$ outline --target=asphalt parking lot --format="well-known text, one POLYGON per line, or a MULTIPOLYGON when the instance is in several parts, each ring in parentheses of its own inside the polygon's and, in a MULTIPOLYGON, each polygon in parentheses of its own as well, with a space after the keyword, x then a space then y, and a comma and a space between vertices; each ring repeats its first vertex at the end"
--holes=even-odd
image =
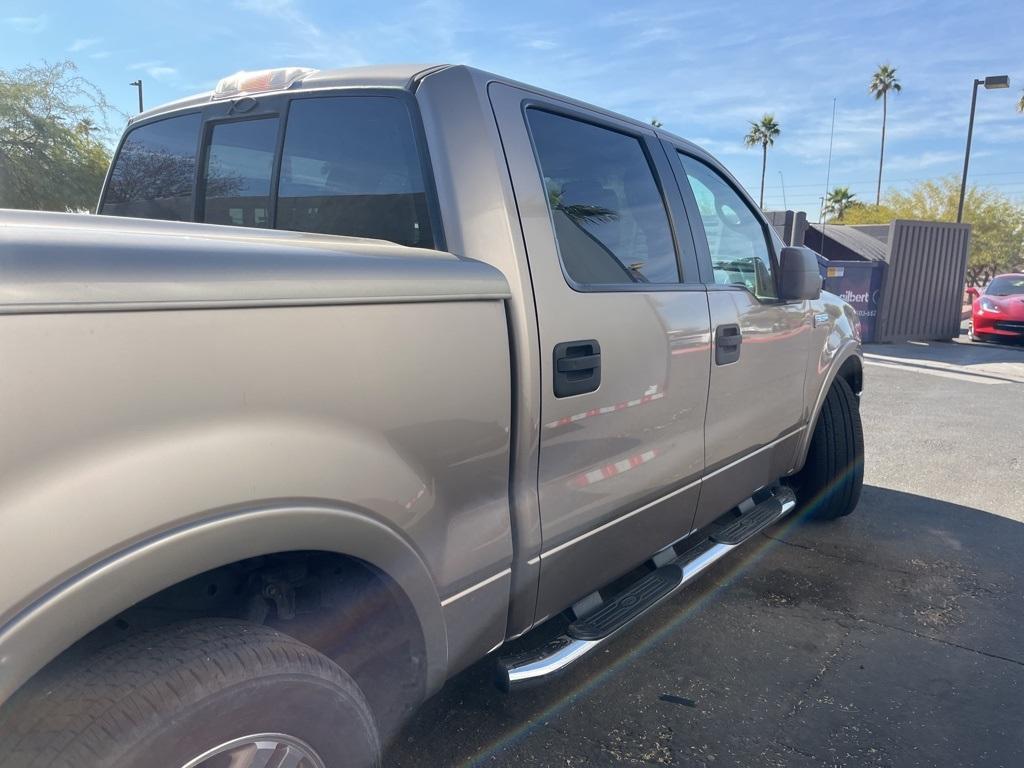
POLYGON ((506 697, 492 686, 492 662, 486 659, 455 678, 408 725, 389 754, 387 765, 406 768, 446 765, 517 766, 1021 766, 1024 762, 1024 347, 960 344, 903 344, 869 348, 862 408, 867 445, 865 490, 853 516, 831 525, 791 520, 767 532, 641 620, 561 680, 541 689, 506 697))

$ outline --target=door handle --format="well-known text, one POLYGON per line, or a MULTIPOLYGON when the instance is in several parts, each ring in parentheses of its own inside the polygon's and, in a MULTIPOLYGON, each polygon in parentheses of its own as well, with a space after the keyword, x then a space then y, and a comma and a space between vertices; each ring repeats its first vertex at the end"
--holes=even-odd
POLYGON ((742 334, 738 324, 726 324, 717 326, 715 334, 715 361, 717 365, 724 365, 735 362, 739 359, 742 341, 742 334))
POLYGON ((599 388, 601 379, 601 352, 599 343, 595 340, 582 340, 557 343, 553 351, 554 370, 553 375, 553 389, 556 397, 564 397, 592 392, 599 388))
POLYGON ((558 372, 563 373, 583 371, 589 371, 600 366, 600 354, 592 354, 575 357, 563 357, 558 359, 556 364, 558 372))

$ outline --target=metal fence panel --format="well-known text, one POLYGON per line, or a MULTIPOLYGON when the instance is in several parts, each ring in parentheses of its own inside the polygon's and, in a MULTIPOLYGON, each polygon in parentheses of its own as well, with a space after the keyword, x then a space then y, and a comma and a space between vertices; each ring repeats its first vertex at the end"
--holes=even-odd
POLYGON ((966 267, 970 226, 966 224, 897 220, 890 225, 889 241, 889 263, 880 303, 874 339, 879 342, 910 340, 950 340, 960 335, 961 303, 966 267))

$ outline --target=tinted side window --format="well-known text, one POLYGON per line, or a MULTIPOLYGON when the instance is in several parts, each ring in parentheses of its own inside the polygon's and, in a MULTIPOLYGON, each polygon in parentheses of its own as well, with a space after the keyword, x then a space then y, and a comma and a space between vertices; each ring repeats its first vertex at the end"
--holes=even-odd
POLYGON ((141 126, 130 131, 123 142, 112 172, 100 210, 100 214, 184 221, 192 219, 195 160, 201 118, 198 112, 161 120, 141 126))
POLYGON ((706 164, 682 153, 677 153, 697 202, 704 231, 707 238, 716 283, 743 285, 759 298, 771 299, 777 297, 771 254, 762 224, 753 211, 724 178, 706 164))
POLYGON ((423 177, 409 112, 399 99, 387 97, 344 96, 293 100, 289 110, 278 191, 277 228, 284 229, 379 238, 411 246, 434 247, 423 177))
POLYGON ((270 191, 278 129, 278 118, 262 118, 251 120, 216 124, 211 132, 204 173, 204 193, 203 222, 241 226, 269 227, 270 191))
POLYGON ((531 108, 527 114, 555 228, 559 251, 566 272, 577 284, 592 285, 679 282, 679 274, 673 240, 666 210, 642 144, 637 138, 570 118, 531 108))

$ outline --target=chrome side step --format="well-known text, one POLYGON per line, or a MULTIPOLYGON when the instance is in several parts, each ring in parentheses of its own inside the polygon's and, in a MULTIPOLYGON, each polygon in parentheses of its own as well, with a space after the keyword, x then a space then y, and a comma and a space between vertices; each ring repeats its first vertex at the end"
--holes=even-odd
POLYGON ((751 537, 789 513, 796 505, 796 498, 788 488, 781 488, 776 494, 735 519, 713 526, 702 543, 644 577, 623 592, 605 602, 602 607, 570 624, 564 633, 536 648, 498 659, 498 686, 507 692, 541 682, 559 673, 600 645, 655 605, 676 592, 717 561, 751 537))

